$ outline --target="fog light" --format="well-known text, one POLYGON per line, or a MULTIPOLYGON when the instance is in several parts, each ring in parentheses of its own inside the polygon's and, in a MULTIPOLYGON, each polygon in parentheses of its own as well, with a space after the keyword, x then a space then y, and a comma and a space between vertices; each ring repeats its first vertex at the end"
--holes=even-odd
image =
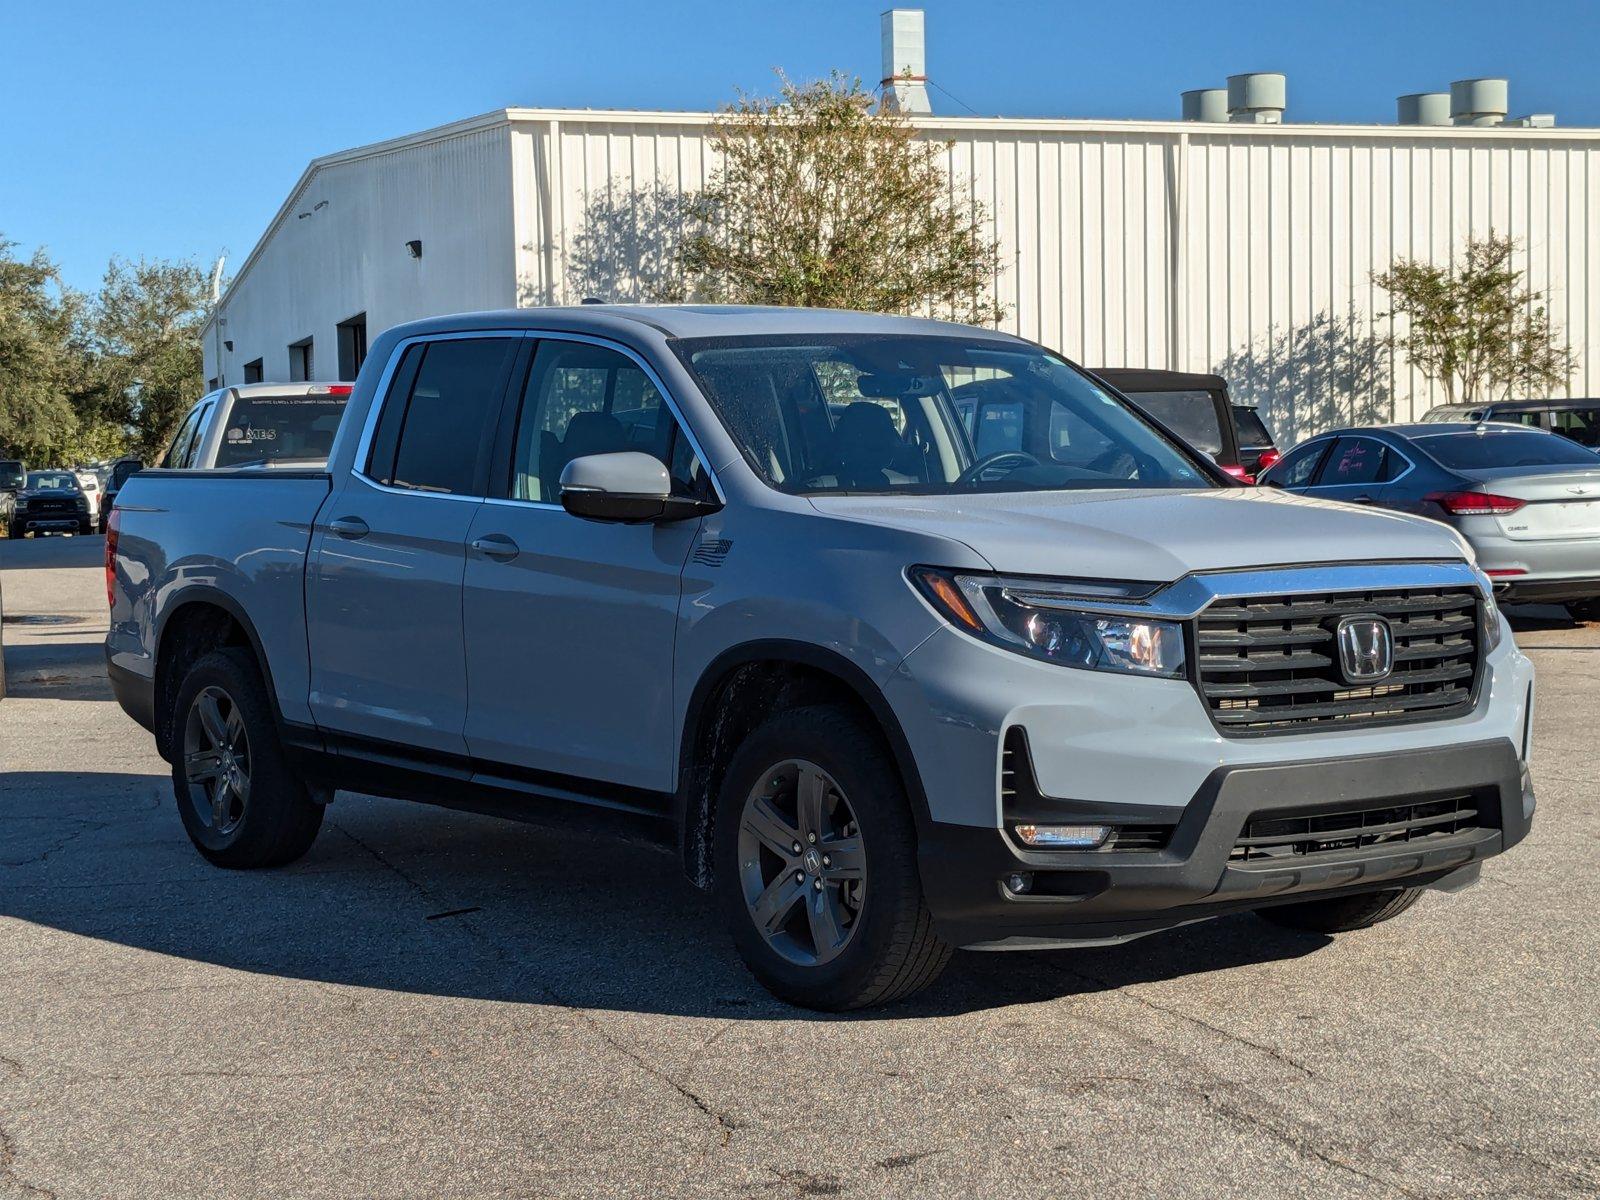
POLYGON ((1112 832, 1111 827, 1096 825, 1047 825, 1019 824, 1013 827, 1020 841, 1029 846, 1045 848, 1062 848, 1093 849, 1103 844, 1112 832))
POLYGON ((1013 873, 1006 878, 1005 885, 1008 890, 1015 894, 1026 894, 1032 887, 1032 875, 1025 873, 1013 873))

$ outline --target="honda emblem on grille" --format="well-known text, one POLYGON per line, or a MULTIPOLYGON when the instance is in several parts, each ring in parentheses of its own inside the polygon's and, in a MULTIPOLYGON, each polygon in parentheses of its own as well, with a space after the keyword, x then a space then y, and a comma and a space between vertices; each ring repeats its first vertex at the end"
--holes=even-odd
POLYGON ((1335 631, 1341 672, 1345 681, 1352 684, 1366 684, 1378 682, 1389 676, 1393 669, 1394 649, 1392 632, 1387 621, 1380 617, 1365 615, 1346 616, 1339 621, 1335 631))

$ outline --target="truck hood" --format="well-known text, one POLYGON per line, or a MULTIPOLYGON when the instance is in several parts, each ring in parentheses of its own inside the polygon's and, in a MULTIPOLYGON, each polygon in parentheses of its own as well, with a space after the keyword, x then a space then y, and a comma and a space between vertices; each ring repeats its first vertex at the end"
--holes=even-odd
POLYGON ((1232 488, 1201 491, 1022 492, 933 497, 812 496, 811 503, 825 515, 957 540, 973 550, 998 572, 1167 583, 1194 572, 1312 563, 1390 560, 1462 560, 1470 553, 1452 529, 1426 518, 1305 498, 1275 489, 1232 488))

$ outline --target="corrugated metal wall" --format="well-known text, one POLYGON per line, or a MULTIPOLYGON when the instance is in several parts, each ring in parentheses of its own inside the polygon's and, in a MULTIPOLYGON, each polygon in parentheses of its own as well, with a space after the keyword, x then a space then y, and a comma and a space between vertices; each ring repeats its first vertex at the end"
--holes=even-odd
MULTIPOLYGON (((1470 237, 1497 231, 1520 241, 1519 260, 1581 358, 1570 393, 1600 395, 1600 131, 1431 130, 1366 127, 1259 127, 961 119, 926 122, 929 135, 950 141, 951 180, 987 207, 1003 256, 996 291, 1009 310, 1005 326, 1054 347, 1086 365, 1217 370, 1229 377, 1239 398, 1261 404, 1286 439, 1342 422, 1409 417, 1439 401, 1440 393, 1386 345, 1385 298, 1368 277, 1401 256, 1447 261, 1470 237)), ((519 293, 523 303, 573 302, 585 295, 634 300, 672 279, 670 245, 676 196, 701 185, 711 169, 704 115, 513 113, 519 293)))

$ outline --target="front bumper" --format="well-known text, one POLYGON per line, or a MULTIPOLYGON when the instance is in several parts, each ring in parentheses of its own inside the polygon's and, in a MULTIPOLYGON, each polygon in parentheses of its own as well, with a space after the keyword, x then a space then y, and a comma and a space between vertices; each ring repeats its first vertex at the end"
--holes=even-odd
POLYGON ((1521 841, 1530 828, 1534 804, 1531 782, 1516 745, 1504 739, 1368 756, 1215 768, 1189 802, 1182 806, 1108 805, 1045 797, 1046 817, 1068 823, 1169 822, 1174 828, 1164 849, 1153 851, 1042 851, 1022 849, 1000 830, 934 823, 921 832, 919 859, 925 894, 942 936, 965 948, 1030 948, 1121 940, 1242 909, 1378 888, 1464 882, 1481 861, 1521 841), (1242 830, 1251 817, 1354 811, 1460 794, 1471 794, 1480 813, 1477 827, 1431 837, 1259 862, 1230 860, 1242 830), (1017 895, 1005 882, 1016 872, 1032 876, 1029 893, 1017 895))

